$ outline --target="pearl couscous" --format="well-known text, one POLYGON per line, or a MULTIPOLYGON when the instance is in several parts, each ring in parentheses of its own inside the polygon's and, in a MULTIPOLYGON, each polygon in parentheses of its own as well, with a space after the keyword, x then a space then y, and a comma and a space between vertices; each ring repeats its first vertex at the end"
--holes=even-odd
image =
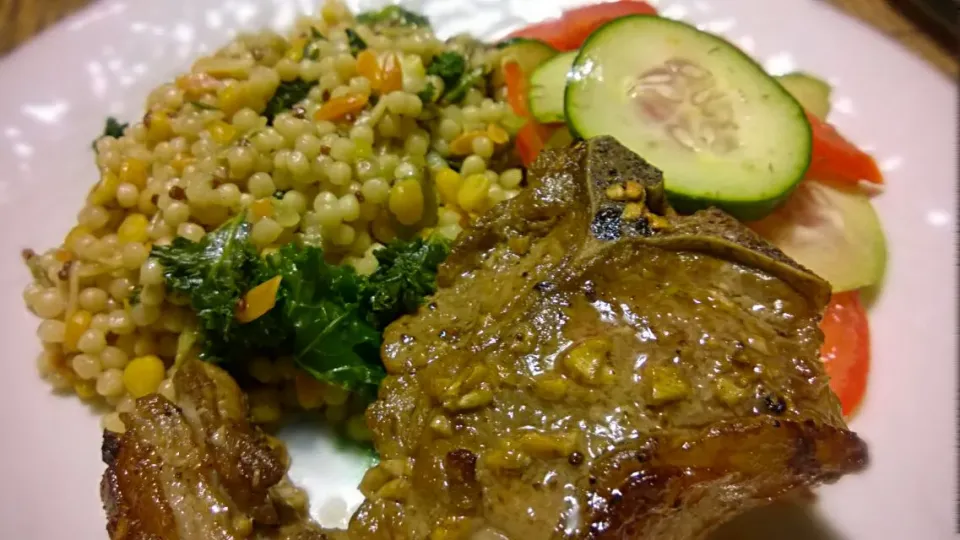
MULTIPOLYGON (((150 256, 151 246, 169 244, 177 235, 195 241, 242 211, 253 224, 251 240, 265 254, 290 241, 318 245, 339 261, 367 275, 378 267, 372 251, 395 237, 399 227, 427 230, 454 239, 469 219, 518 193, 523 171, 508 166, 515 119, 500 90, 474 85, 449 103, 441 97, 450 85, 428 68, 438 55, 451 52, 465 59, 466 69, 489 68, 499 61, 497 50, 462 36, 441 42, 427 27, 377 29, 358 24, 343 4, 328 2, 317 16, 301 18, 287 37, 270 31, 241 35, 214 55, 197 60, 190 71, 149 93, 143 118, 124 127, 121 137, 104 136, 94 143, 99 176, 62 245, 43 253, 23 252, 35 279, 24 290, 25 305, 42 320, 36 332, 44 348, 37 359, 39 373, 55 388, 112 408, 103 418, 104 429, 123 431, 119 412, 132 410, 136 398, 155 392, 175 398, 171 378, 175 360, 196 321, 187 301, 165 291, 163 267, 150 256), (285 91, 292 101, 277 110, 277 95, 285 91)), ((346 390, 318 381, 296 368, 291 358, 257 358, 248 364, 248 393, 253 421, 266 424, 278 422, 285 407, 319 412, 328 422, 343 423, 350 437, 368 438, 359 407, 346 390)))

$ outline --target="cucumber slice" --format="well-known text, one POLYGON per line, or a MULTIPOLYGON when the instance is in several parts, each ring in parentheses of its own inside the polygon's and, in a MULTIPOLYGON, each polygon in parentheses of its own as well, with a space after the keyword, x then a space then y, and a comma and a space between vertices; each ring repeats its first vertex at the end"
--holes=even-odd
POLYGON ((856 188, 847 189, 817 181, 808 180, 801 183, 790 198, 780 207, 764 219, 748 225, 788 255, 828 281, 835 292, 853 290, 878 284, 883 278, 887 256, 885 237, 879 219, 868 198, 856 188))
POLYGON ((564 108, 564 95, 568 72, 579 51, 571 51, 558 54, 545 62, 536 69, 530 77, 529 104, 531 114, 541 123, 550 123, 561 122, 565 121, 564 108))
POLYGON ((582 138, 609 134, 663 171, 666 190, 676 208, 687 211, 715 205, 742 219, 757 219, 769 213, 793 191, 809 164, 811 149, 811 129, 799 104, 755 62, 727 41, 678 21, 652 16, 637 15, 615 19, 594 32, 585 42, 571 70, 565 94, 565 113, 572 130, 582 138))
POLYGON ((501 87, 505 85, 505 75, 501 66, 508 60, 513 60, 518 62, 523 73, 528 76, 544 62, 557 54, 556 50, 547 43, 534 39, 517 37, 497 44, 497 48, 501 50, 500 62, 492 74, 492 84, 496 87, 501 87))
POLYGON ((800 103, 802 107, 819 119, 824 120, 828 116, 830 109, 830 103, 831 87, 823 80, 804 73, 796 72, 777 77, 778 82, 800 103))

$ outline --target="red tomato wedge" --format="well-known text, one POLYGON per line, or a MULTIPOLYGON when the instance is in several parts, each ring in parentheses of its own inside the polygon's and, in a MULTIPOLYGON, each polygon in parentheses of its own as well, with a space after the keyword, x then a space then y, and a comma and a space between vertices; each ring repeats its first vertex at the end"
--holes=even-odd
POLYGON ((821 359, 830 378, 830 386, 840 400, 844 416, 849 416, 857 409, 865 393, 870 363, 870 343, 868 322, 865 311, 860 301, 858 291, 833 294, 828 304, 820 325, 824 335, 824 341, 821 351, 821 359))
POLYGON ((843 183, 856 183, 862 180, 878 184, 883 184, 883 177, 874 159, 847 140, 831 125, 818 119, 808 112, 806 115, 812 129, 813 141, 811 160, 807 173, 808 177, 843 183))
POLYGON ((590 34, 605 23, 622 16, 642 14, 653 15, 657 13, 654 7, 645 2, 637 0, 623 0, 615 2, 604 3, 576 8, 564 11, 560 18, 537 23, 514 32, 508 37, 522 37, 538 39, 547 43, 561 51, 568 51, 578 49, 590 34))
POLYGON ((516 148, 525 167, 531 165, 544 146, 544 142, 548 136, 547 131, 534 120, 528 109, 527 98, 527 83, 526 76, 517 62, 511 61, 503 65, 507 91, 507 100, 516 115, 526 119, 526 123, 519 130, 516 137, 516 148))

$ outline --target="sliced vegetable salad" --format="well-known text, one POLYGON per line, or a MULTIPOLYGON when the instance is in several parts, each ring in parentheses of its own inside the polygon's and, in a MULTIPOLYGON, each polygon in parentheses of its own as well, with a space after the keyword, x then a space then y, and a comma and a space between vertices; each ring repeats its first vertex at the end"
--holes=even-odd
POLYGON ((517 153, 528 166, 543 149, 568 144, 573 138, 613 135, 664 172, 665 186, 674 206, 684 211, 717 205, 742 220, 784 252, 829 281, 835 291, 820 325, 825 337, 821 355, 846 415, 853 413, 864 396, 869 365, 869 328, 858 290, 880 285, 886 262, 885 238, 878 218, 864 184, 883 185, 883 177, 873 158, 841 135, 829 122, 831 86, 806 72, 773 77, 731 43, 681 22, 659 17, 647 2, 626 0, 567 10, 558 18, 516 30, 501 43, 503 80, 513 112, 525 120, 516 137, 517 153))

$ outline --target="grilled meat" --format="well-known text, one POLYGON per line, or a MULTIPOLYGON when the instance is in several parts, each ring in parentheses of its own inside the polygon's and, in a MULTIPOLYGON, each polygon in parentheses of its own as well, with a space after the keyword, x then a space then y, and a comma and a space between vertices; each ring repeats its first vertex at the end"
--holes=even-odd
POLYGON ((121 436, 105 432, 102 458, 108 466, 101 484, 101 493, 108 519, 108 532, 113 539, 227 539, 252 537, 285 538, 320 538, 319 529, 305 520, 305 497, 285 479, 288 460, 280 445, 269 445, 265 436, 248 423, 245 397, 229 374, 214 366, 191 360, 181 366, 174 378, 179 407, 158 394, 140 398, 134 412, 123 416, 127 431, 121 436))
POLYGON ((621 538, 698 539, 739 512, 863 468, 868 460, 864 443, 847 429, 819 360, 819 316, 830 293, 828 285, 718 210, 677 217, 665 200, 660 172, 610 138, 598 138, 562 151, 546 151, 530 172, 530 187, 516 198, 495 208, 462 236, 439 274, 439 290, 426 306, 388 327, 381 356, 389 373, 366 416, 382 461, 367 472, 360 486, 367 498, 344 531, 320 531, 296 512, 280 512, 272 486, 283 478, 284 460, 243 420, 245 407, 234 382, 217 368, 189 361, 176 375, 179 408, 157 396, 141 399, 120 440, 106 439, 104 493, 112 538, 242 538, 249 534, 300 540, 621 538))
POLYGON ((484 217, 459 240, 439 275, 439 290, 426 307, 388 327, 382 357, 389 374, 367 416, 383 461, 361 484, 368 499, 350 524, 351 538, 371 539, 482 536, 486 538, 698 538, 735 514, 793 491, 859 470, 866 464, 866 445, 847 430, 819 359, 819 317, 830 293, 828 285, 718 210, 677 217, 665 202, 661 173, 608 137, 542 155, 531 173, 530 188, 484 217))

